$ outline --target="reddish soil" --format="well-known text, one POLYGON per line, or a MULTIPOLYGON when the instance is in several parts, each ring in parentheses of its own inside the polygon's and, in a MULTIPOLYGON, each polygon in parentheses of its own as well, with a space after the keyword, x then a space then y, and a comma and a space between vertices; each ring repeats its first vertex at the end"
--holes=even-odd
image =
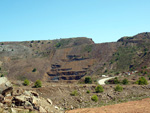
POLYGON ((149 108, 150 102, 150 98, 145 98, 147 99, 143 99, 138 101, 132 101, 124 103, 112 105, 100 107, 98 108, 91 108, 77 109, 65 112, 68 113, 150 113, 150 106, 149 108))

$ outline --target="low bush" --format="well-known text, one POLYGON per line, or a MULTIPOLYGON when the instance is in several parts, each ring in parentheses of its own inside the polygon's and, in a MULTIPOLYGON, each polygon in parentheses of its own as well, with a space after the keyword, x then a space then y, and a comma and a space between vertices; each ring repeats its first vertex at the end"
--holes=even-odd
POLYGON ((36 88, 42 87, 42 82, 39 80, 37 80, 34 85, 35 89, 36 88))
POLYGON ((113 82, 115 83, 113 84, 119 84, 120 82, 117 77, 115 77, 113 82))
POLYGON ((97 95, 93 95, 91 98, 92 101, 97 102, 98 100, 98 99, 97 95))
POLYGON ((141 85, 147 85, 148 84, 147 80, 143 77, 140 77, 139 80, 136 81, 136 84, 141 85))
POLYGON ((91 77, 85 77, 84 83, 85 82, 87 84, 91 84, 92 82, 92 81, 91 77))
POLYGON ((23 85, 28 86, 30 83, 28 79, 25 79, 23 85))
POLYGON ((118 84, 115 88, 115 91, 121 92, 123 89, 123 87, 119 85, 118 84))
POLYGON ((88 89, 86 93, 88 93, 89 95, 90 91, 88 89))
POLYGON ((32 71, 32 72, 36 72, 36 68, 35 67, 32 71))
POLYGON ((126 78, 122 80, 122 84, 125 85, 127 85, 129 83, 128 78, 127 80, 126 78))
POLYGON ((100 85, 98 85, 95 89, 96 93, 102 93, 104 90, 102 86, 100 85))

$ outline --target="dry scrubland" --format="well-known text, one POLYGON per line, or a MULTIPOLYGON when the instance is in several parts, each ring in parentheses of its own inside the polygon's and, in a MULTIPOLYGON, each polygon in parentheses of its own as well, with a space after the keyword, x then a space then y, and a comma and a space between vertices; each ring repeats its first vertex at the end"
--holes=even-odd
MULTIPOLYGON (((17 42, 0 42, 0 77, 6 77, 10 80, 13 85, 14 90, 15 89, 21 88, 26 91, 32 90, 36 92, 45 99, 50 98, 54 105, 58 106, 59 110, 68 110, 80 108, 92 107, 96 107, 124 102, 129 101, 136 100, 149 97, 150 91, 149 78, 150 80, 150 33, 146 32, 135 35, 136 36, 131 37, 124 37, 120 39, 116 42, 96 44, 90 39, 83 37, 66 39, 52 40, 54 41, 48 40, 43 41, 41 40, 37 41, 17 42), (106 85, 102 87, 104 91, 97 91, 94 89, 98 86, 97 81, 102 78, 102 75, 111 77, 116 76, 117 78, 107 81, 106 80, 106 85), (42 83, 41 87, 35 88, 35 81, 40 80, 42 83), (90 77, 91 81, 85 82, 85 77, 90 77), (27 80, 27 85, 23 84, 24 80, 27 80), (149 81, 143 84, 143 81, 149 81), (124 79, 128 80, 123 82, 124 79), (142 76, 145 79, 141 79, 142 76)), ((146 100, 141 102, 147 102, 146 100)))

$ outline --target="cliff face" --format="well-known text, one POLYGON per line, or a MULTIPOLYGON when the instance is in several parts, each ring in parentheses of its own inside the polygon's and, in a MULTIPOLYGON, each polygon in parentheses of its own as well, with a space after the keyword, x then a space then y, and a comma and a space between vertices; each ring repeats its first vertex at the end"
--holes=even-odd
POLYGON ((5 75, 9 77, 9 78, 22 80, 27 78, 33 81, 39 79, 47 81, 52 80, 78 80, 86 75, 101 74, 105 73, 109 74, 113 74, 119 71, 119 72, 131 70, 135 70, 140 68, 143 66, 149 66, 149 62, 150 38, 149 39, 150 33, 145 32, 131 37, 124 37, 118 40, 117 42, 96 44, 90 39, 84 37, 67 39, 39 41, 21 42, 5 42, 1 43, 0 48, 0 73, 5 75))

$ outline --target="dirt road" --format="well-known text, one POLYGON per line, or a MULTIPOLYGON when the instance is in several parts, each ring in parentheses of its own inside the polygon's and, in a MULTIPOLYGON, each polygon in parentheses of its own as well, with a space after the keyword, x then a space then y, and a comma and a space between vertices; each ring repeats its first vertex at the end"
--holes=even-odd
POLYGON ((124 103, 112 105, 99 107, 100 108, 87 108, 72 110, 65 113, 150 113, 150 106, 149 108, 150 102, 150 98, 147 98, 142 100, 136 101, 132 101, 124 103))
POLYGON ((108 79, 116 78, 114 77, 107 77, 109 78, 104 78, 99 80, 98 83, 100 85, 105 85, 105 81, 110 80, 108 79))

